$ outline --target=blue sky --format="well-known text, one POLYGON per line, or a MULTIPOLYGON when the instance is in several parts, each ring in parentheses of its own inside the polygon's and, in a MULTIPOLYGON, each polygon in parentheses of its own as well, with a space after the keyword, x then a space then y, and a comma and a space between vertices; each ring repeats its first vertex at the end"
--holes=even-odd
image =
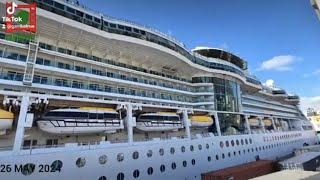
POLYGON ((177 39, 185 44, 189 50, 197 46, 204 46, 224 48, 238 55, 248 61, 249 69, 263 82, 269 79, 273 79, 278 86, 285 88, 289 92, 293 92, 305 97, 315 97, 320 95, 320 21, 312 7, 309 0, 268 0, 270 1, 244 0, 160 0, 80 0, 84 5, 110 16, 131 20, 157 29, 163 32, 171 34, 177 39))

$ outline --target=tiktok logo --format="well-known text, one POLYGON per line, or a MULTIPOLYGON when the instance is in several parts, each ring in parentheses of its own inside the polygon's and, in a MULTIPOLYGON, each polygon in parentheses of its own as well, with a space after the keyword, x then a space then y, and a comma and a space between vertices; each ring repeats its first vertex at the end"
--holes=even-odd
POLYGON ((15 9, 18 5, 13 2, 12 3, 11 7, 7 7, 7 12, 9 15, 13 15, 15 13, 15 9))

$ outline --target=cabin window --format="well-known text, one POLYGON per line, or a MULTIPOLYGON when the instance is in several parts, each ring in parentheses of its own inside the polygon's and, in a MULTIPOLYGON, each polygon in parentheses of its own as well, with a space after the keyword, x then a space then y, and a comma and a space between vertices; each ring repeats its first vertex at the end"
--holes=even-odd
POLYGON ((58 139, 47 139, 46 142, 46 147, 56 147, 58 144, 58 139))
POLYGON ((110 23, 109 24, 111 28, 116 28, 116 24, 110 23))
POLYGON ((31 149, 32 147, 37 145, 37 140, 24 140, 23 145, 23 149, 31 149))
POLYGON ((117 176, 117 180, 124 180, 124 174, 123 173, 119 173, 117 176))
POLYGON ((54 7, 57 7, 59 9, 64 10, 64 5, 57 2, 55 2, 54 5, 54 7))
POLYGON ((67 10, 66 8, 67 12, 74 14, 75 14, 75 9, 71 8, 67 6, 67 10))

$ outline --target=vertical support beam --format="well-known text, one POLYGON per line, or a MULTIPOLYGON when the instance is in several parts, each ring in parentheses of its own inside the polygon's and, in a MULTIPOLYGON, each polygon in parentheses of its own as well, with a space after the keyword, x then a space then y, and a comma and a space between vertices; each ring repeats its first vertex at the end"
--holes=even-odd
POLYGON ((246 128, 248 132, 248 134, 251 134, 250 124, 248 119, 249 117, 249 115, 245 115, 245 118, 246 128))
POLYGON ((221 136, 220 124, 219 123, 218 113, 216 112, 213 113, 213 114, 215 121, 216 128, 217 130, 218 136, 221 136))
POLYGON ((289 121, 287 121, 289 126, 289 130, 293 129, 292 128, 292 125, 290 119, 286 119, 289 121))
POLYGON ((236 102, 240 113, 241 112, 243 111, 242 102, 241 89, 239 84, 236 85, 237 95, 237 102, 236 102))
POLYGON ((276 131, 277 131, 277 129, 275 123, 274 117, 271 117, 273 129, 276 131))
POLYGON ((15 137, 14 142, 13 149, 13 153, 15 154, 19 154, 24 138, 24 129, 27 113, 29 107, 29 103, 30 99, 29 96, 22 96, 21 106, 20 109, 18 121, 15 137))
POLYGON ((131 143, 133 142, 133 133, 132 118, 132 106, 131 104, 127 104, 126 118, 127 122, 127 128, 128 138, 128 142, 131 143))
POLYGON ((185 129, 186 135, 188 139, 191 139, 191 134, 189 121, 188 114, 187 110, 185 110, 187 109, 183 110, 183 118, 185 129))
POLYGON ((261 116, 258 117, 259 119, 261 126, 262 124, 261 128, 262 126, 262 131, 265 132, 265 128, 263 120, 262 121, 263 117, 261 116))

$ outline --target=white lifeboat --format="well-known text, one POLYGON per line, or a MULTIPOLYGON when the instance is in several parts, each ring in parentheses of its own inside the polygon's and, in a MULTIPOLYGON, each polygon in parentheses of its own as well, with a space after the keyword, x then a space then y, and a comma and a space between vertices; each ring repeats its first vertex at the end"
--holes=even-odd
POLYGON ((38 126, 41 130, 49 133, 58 134, 79 134, 102 133, 112 133, 116 132, 116 130, 124 128, 123 121, 119 116, 118 112, 111 108, 106 108, 84 107, 76 108, 60 109, 52 110, 45 114, 42 118, 37 121, 38 126))
POLYGON ((212 125, 213 124, 213 120, 211 116, 205 116, 195 115, 190 117, 191 123, 192 126, 197 127, 207 127, 212 125))
POLYGON ((136 123, 136 128, 142 131, 166 131, 177 130, 181 128, 183 128, 182 121, 181 121, 179 116, 175 113, 167 112, 160 112, 156 113, 148 113, 142 114, 137 118, 136 123))
POLYGON ((0 109, 0 135, 4 135, 5 134, 7 130, 11 129, 12 127, 14 116, 15 115, 11 112, 0 109))

